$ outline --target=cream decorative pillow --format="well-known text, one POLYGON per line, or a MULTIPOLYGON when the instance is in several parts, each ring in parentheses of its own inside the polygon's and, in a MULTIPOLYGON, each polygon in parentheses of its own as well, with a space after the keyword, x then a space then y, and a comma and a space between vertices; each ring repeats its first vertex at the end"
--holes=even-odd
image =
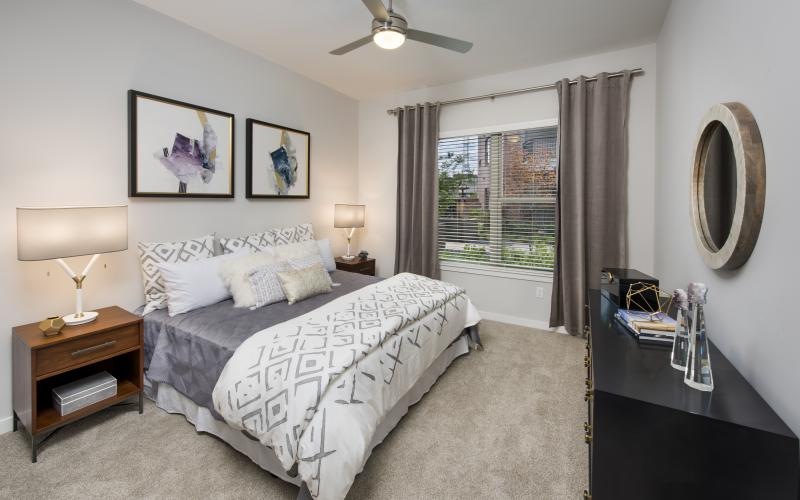
POLYGON ((256 303, 256 299, 249 280, 249 274, 256 269, 265 265, 277 262, 279 259, 270 252, 258 252, 228 261, 222 262, 219 267, 219 273, 222 280, 231 293, 233 297, 235 307, 253 307, 256 303))
MULTIPOLYGON (((303 257, 296 258, 287 260, 288 266, 291 269, 296 270, 300 270, 317 265, 325 266, 323 259, 319 254, 310 254, 303 257)), ((332 280, 329 274, 326 273, 328 281, 332 284, 332 280)))
POLYGON ((248 280, 254 295, 255 302, 251 309, 255 309, 267 305, 287 299, 286 298, 278 276, 278 272, 286 271, 292 269, 287 261, 280 261, 264 265, 253 270, 248 275, 248 280))
POLYGON ((290 305, 307 298, 331 291, 330 279, 326 270, 321 264, 316 264, 310 267, 298 270, 293 270, 278 272, 277 275, 287 299, 290 305))
POLYGON ((167 308, 167 297, 164 283, 158 264, 166 263, 187 262, 213 257, 213 245, 214 235, 210 234, 203 237, 175 242, 153 243, 138 243, 141 265, 145 298, 145 306, 143 316, 155 310, 167 308))

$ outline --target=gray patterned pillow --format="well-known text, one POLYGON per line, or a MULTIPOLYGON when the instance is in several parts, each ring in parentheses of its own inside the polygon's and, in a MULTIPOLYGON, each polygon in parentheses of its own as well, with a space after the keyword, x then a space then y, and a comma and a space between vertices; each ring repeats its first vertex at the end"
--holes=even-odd
POLYGON ((255 269, 248 274, 248 280, 252 289, 255 300, 255 304, 249 309, 254 309, 287 299, 278 278, 278 272, 286 271, 291 269, 288 263, 284 261, 279 261, 274 263, 266 264, 255 269))
POLYGON ((232 253, 241 250, 246 249, 252 252, 261 252, 274 245, 274 238, 270 231, 256 233, 242 237, 228 238, 220 238, 220 244, 224 254, 232 253))
POLYGON ((186 262, 209 258, 213 256, 213 245, 214 235, 210 234, 199 238, 176 242, 154 243, 138 243, 142 271, 145 299, 145 307, 142 314, 147 314, 157 309, 162 309, 167 307, 165 287, 158 264, 167 263, 186 262))
POLYGON ((330 279, 326 270, 320 263, 313 266, 298 270, 293 270, 278 272, 277 275, 287 299, 290 305, 310 297, 331 291, 330 279))
POLYGON ((290 227, 280 228, 276 228, 269 231, 272 235, 273 243, 275 245, 281 245, 311 240, 314 240, 314 234, 312 225, 310 223, 306 223, 290 227))
POLYGON ((223 253, 231 253, 238 250, 247 249, 253 252, 260 252, 274 246, 300 242, 314 239, 313 226, 309 223, 288 227, 271 229, 264 232, 256 233, 241 237, 229 238, 219 238, 223 253))

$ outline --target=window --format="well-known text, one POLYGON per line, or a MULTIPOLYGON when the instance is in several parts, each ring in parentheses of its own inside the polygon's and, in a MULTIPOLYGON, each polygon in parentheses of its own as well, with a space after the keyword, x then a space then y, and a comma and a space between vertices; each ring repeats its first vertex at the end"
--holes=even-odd
POLYGON ((557 128, 553 126, 442 138, 438 144, 439 201, 439 257, 442 262, 466 263, 520 271, 552 271, 554 263, 556 193, 557 195, 557 128))

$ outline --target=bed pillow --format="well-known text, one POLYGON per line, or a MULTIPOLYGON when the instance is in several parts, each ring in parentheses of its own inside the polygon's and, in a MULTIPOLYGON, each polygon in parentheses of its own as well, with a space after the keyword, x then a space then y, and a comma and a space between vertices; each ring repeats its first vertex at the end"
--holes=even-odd
POLYGON ((237 253, 224 255, 186 262, 162 263, 158 265, 165 287, 168 313, 170 317, 213 304, 231 298, 231 294, 219 275, 219 267, 222 262, 246 255, 244 250, 237 253))
POLYGON ((155 310, 167 307, 167 298, 162 277, 158 265, 162 263, 188 262, 213 257, 213 245, 214 235, 210 234, 203 237, 176 242, 154 243, 138 243, 143 281, 145 300, 145 306, 142 314, 145 315, 155 310))
POLYGON ((253 307, 256 302, 255 297, 249 279, 249 274, 254 270, 262 266, 276 262, 280 260, 269 251, 249 254, 226 261, 222 262, 219 267, 219 275, 223 282, 230 292, 233 298, 235 307, 253 307))
POLYGON ((317 264, 303 269, 278 272, 277 275, 283 289, 285 295, 290 305, 307 298, 331 291, 330 279, 326 270, 321 264, 317 264))
POLYGON ((286 299, 281 283, 277 275, 280 272, 292 269, 287 261, 277 261, 259 267, 249 272, 248 276, 248 280, 254 296, 255 302, 251 309, 259 308, 263 306, 282 301, 286 299))
MULTIPOLYGON (((319 265, 325 268, 324 262, 318 252, 300 257, 286 260, 290 269, 296 270, 300 270, 314 266, 319 265)), ((332 280, 326 269, 327 280, 332 284, 332 280)))
POLYGON ((230 238, 220 238, 220 243, 223 253, 231 253, 242 250, 247 250, 253 253, 263 251, 274 245, 274 240, 272 235, 269 231, 251 234, 246 236, 230 238))
POLYGON ((240 237, 230 238, 220 238, 220 243, 224 253, 230 253, 242 249, 247 249, 253 252, 258 252, 263 251, 270 247, 280 245, 285 245, 314 239, 313 226, 309 223, 299 225, 281 228, 275 228, 262 232, 240 237))
POLYGON ((312 225, 308 222, 303 224, 281 228, 275 228, 270 230, 275 245, 282 245, 301 242, 310 240, 314 240, 314 234, 312 225))
POLYGON ((327 271, 332 272, 336 270, 336 264, 331 247, 329 239, 323 239, 321 240, 317 240, 318 249, 323 262, 324 266, 327 271))

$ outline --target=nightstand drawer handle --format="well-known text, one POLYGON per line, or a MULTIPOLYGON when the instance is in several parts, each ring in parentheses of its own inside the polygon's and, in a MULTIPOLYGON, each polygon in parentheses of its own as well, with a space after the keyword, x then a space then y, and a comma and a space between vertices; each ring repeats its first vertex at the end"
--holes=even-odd
POLYGON ((83 355, 115 345, 117 341, 115 340, 111 340, 101 344, 77 350, 72 352, 71 356, 75 357, 83 355))

